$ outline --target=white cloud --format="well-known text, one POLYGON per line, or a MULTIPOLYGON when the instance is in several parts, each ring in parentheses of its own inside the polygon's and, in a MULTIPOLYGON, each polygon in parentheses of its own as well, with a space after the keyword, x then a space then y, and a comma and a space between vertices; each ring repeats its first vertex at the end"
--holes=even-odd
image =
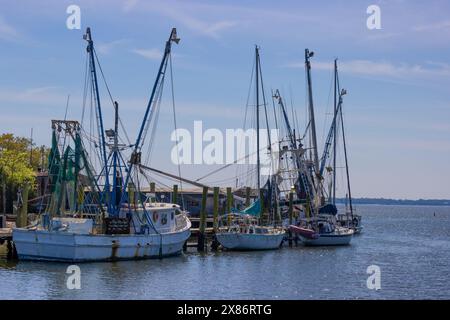
POLYGON ((447 21, 442 21, 435 23, 413 27, 413 30, 416 31, 435 31, 439 30, 448 29, 450 30, 450 20, 445 20, 447 21))
POLYGON ((163 54, 160 50, 156 48, 151 48, 153 49, 134 49, 131 51, 145 58, 152 60, 159 60, 161 59, 163 54))
POLYGON ((139 0, 126 0, 125 2, 124 0, 123 6, 123 10, 126 12, 128 12, 132 10, 137 5, 139 0))
POLYGON ((196 33, 215 39, 219 39, 222 32, 236 26, 237 22, 231 19, 217 19, 218 16, 224 16, 220 6, 212 5, 203 5, 196 3, 191 3, 187 4, 182 2, 170 1, 139 2, 136 0, 127 0, 122 8, 126 12, 134 10, 146 11, 159 14, 169 18, 180 24, 184 27, 196 33))
MULTIPOLYGON (((67 97, 67 93, 62 93, 58 86, 46 86, 44 87, 38 87, 23 89, 0 88, 0 108, 5 108, 11 105, 15 106, 21 104, 26 107, 33 108, 37 105, 48 107, 58 107, 65 108, 67 97)), ((76 97, 70 97, 70 105, 81 105, 81 100, 76 97)), ((15 110, 10 107, 9 110, 15 110)))
POLYGON ((95 44, 96 51, 102 54, 109 54, 113 49, 118 47, 123 44, 128 42, 130 40, 126 39, 118 39, 120 40, 115 40, 110 42, 104 43, 99 43, 95 44))
POLYGON ((0 16, 0 39, 10 41, 16 41, 19 36, 19 32, 12 26, 9 24, 0 16))
MULTIPOLYGON (((450 76, 450 65, 445 63, 428 62, 424 65, 402 63, 398 64, 394 64, 390 62, 384 61, 356 60, 352 60, 348 61, 339 61, 339 70, 346 73, 370 76, 382 76, 396 78, 404 78, 430 76, 450 76)), ((333 62, 325 62, 317 61, 312 63, 313 69, 320 70, 333 70, 333 62)), ((298 68, 304 68, 304 62, 299 63, 297 62, 286 65, 287 67, 298 68)))

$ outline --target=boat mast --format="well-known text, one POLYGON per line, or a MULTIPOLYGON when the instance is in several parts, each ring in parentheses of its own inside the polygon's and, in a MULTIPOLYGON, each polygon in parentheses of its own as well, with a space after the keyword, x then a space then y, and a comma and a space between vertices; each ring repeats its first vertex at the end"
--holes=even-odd
MULTIPOLYGON (((141 156, 142 142, 143 134, 145 129, 155 96, 158 87, 161 83, 162 77, 165 72, 165 68, 167 65, 168 58, 171 52, 171 46, 174 41, 177 45, 180 40, 177 36, 176 28, 172 28, 170 35, 166 43, 164 54, 157 75, 151 94, 141 125, 136 141, 134 145, 134 149, 132 153, 129 165, 127 171, 127 175, 125 181, 124 186, 127 186, 131 176, 133 167, 135 165, 139 165, 141 156)), ((120 204, 125 200, 125 192, 122 193, 120 204)))
POLYGON ((346 143, 344 127, 343 116, 342 112, 342 108, 341 106, 340 112, 341 124, 343 141, 343 145, 345 161, 346 169, 347 185, 349 201, 350 211, 350 212, 353 217, 353 211, 352 200, 350 183, 349 172, 348 159, 347 154, 346 143))
POLYGON ((262 213, 262 206, 260 179, 260 154, 259 152, 260 148, 259 125, 260 127, 259 120, 259 49, 257 45, 255 47, 255 56, 256 62, 255 60, 256 76, 255 82, 256 92, 256 113, 257 147, 257 184, 258 196, 260 203, 260 217, 262 213))
POLYGON ((102 113, 98 84, 95 64, 94 53, 94 47, 90 28, 88 27, 84 36, 84 39, 88 42, 87 51, 89 55, 90 59, 90 68, 95 94, 95 98, 97 107, 99 126, 101 154, 104 165, 105 184, 104 188, 104 192, 107 196, 107 203, 108 209, 110 208, 109 195, 110 191, 109 174, 107 167, 107 163, 106 144, 102 113))
POLYGON ((312 92, 311 69, 310 58, 313 57, 314 53, 308 49, 305 49, 305 66, 307 75, 308 93, 308 100, 310 119, 311 136, 311 140, 313 152, 313 160, 316 184, 316 188, 318 189, 320 177, 319 172, 319 163, 317 143, 316 130, 314 112, 313 97, 312 92))
MULTIPOLYGON (((336 195, 336 151, 337 129, 336 131, 337 126, 335 125, 334 124, 333 143, 333 166, 332 171, 333 169, 332 188, 333 186, 332 193, 332 204, 335 205, 336 195)), ((337 108, 337 89, 338 91, 337 84, 337 59, 335 59, 334 62, 334 118, 336 118, 337 108)))
POLYGON ((113 181, 112 202, 114 210, 112 211, 116 212, 118 203, 117 202, 117 193, 118 181, 119 177, 117 168, 118 162, 118 151, 119 153, 118 146, 118 118, 119 120, 118 111, 119 106, 117 102, 118 101, 114 101, 115 116, 114 121, 114 134, 113 149, 112 153, 113 161, 113 181))

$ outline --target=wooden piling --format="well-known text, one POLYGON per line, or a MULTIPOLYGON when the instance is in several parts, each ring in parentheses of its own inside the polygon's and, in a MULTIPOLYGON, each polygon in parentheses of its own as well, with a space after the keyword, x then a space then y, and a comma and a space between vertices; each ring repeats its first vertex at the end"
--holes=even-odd
POLYGON ((219 204, 219 187, 214 187, 213 202, 213 227, 215 231, 218 227, 218 222, 219 204))
MULTIPOLYGON (((293 192, 290 192, 289 195, 289 225, 292 225, 293 221, 293 192)), ((289 229, 289 246, 292 246, 292 233, 289 229)))
POLYGON ((246 207, 250 206, 250 199, 251 189, 250 187, 246 187, 246 201, 245 203, 246 207))
POLYGON ((265 213, 264 198, 264 193, 262 189, 260 190, 259 190, 260 208, 260 223, 262 224, 266 224, 264 223, 268 222, 267 216, 268 216, 266 212, 265 213))
POLYGON ((128 202, 130 206, 136 206, 135 187, 134 183, 130 182, 128 185, 128 202))
POLYGON ((172 203, 177 204, 178 202, 178 185, 174 184, 176 185, 173 185, 173 192, 172 199, 172 203))
POLYGON ((231 213, 232 204, 233 200, 232 195, 232 189, 231 187, 227 187, 226 190, 227 194, 226 209, 226 214, 228 214, 229 215, 227 221, 228 225, 228 227, 231 223, 231 217, 229 214, 231 213))
POLYGON ((219 245, 219 244, 215 235, 217 231, 218 227, 218 222, 219 202, 219 187, 214 187, 213 202, 213 226, 214 232, 213 239, 211 245, 212 250, 217 250, 219 245))
POLYGON ((18 258, 16 249, 14 244, 12 240, 7 240, 7 260, 14 260, 18 258))
POLYGON ((200 253, 201 252, 205 251, 205 242, 206 216, 206 203, 208 192, 208 187, 204 186, 206 187, 203 187, 202 199, 200 215, 200 223, 199 227, 198 240, 197 249, 200 253))
POLYGON ((156 186, 155 182, 150 182, 150 193, 153 194, 153 195, 150 201, 153 202, 157 201, 156 200, 156 186))
POLYGON ((21 195, 22 199, 22 203, 21 203, 19 208, 18 209, 16 221, 16 226, 20 228, 25 227, 28 225, 28 202, 29 184, 25 183, 22 189, 22 193, 21 195))

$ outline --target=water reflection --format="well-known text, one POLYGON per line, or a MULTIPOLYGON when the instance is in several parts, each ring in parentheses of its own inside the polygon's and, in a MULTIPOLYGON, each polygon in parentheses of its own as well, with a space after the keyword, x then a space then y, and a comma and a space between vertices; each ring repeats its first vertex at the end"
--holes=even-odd
POLYGON ((436 207, 360 206, 359 211, 364 217, 364 234, 355 237, 351 246, 341 247, 306 248, 301 246, 290 248, 286 246, 280 250, 261 252, 209 252, 201 255, 192 250, 183 256, 164 259, 102 263, 81 263, 81 290, 69 290, 66 285, 67 277, 66 270, 69 264, 65 263, 25 262, 10 261, 0 258, 0 298, 5 299, 214 299, 334 299, 375 298, 379 299, 450 298, 450 283, 447 276, 450 260, 450 207, 436 207), (366 268, 373 264, 379 265, 382 273, 382 289, 378 291, 368 290, 366 286, 366 268))

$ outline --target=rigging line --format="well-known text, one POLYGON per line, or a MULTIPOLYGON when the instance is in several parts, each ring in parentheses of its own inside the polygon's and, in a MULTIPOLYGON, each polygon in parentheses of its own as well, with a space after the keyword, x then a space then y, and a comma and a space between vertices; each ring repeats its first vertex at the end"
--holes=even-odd
MULTIPOLYGON (((113 106, 115 105, 114 100, 113 98, 107 82, 102 68, 95 49, 94 47, 94 52, 93 50, 97 63, 97 64, 99 67, 100 72, 106 88, 110 99, 113 106)), ((126 131, 119 115, 118 119, 125 136, 129 145, 131 142, 126 131)))
POLYGON ((278 123, 276 112, 275 101, 273 89, 271 87, 272 103, 273 111, 274 115, 275 127, 278 131, 278 128, 279 130, 278 123))
POLYGON ((155 106, 157 106, 158 101, 161 99, 167 66, 168 61, 165 59, 164 63, 165 64, 161 66, 161 77, 159 81, 159 83, 155 83, 155 91, 151 101, 148 102, 151 107, 149 111, 149 114, 146 120, 147 121, 144 125, 143 130, 141 136, 141 140, 139 143, 139 145, 135 145, 135 150, 141 150, 145 143, 147 136, 148 131, 152 120, 153 119, 155 106))
MULTIPOLYGON (((251 153, 232 162, 212 171, 205 175, 195 180, 197 182, 204 179, 209 176, 223 170, 227 168, 256 154, 257 151, 255 151, 251 153)), ((259 149, 262 151, 266 148, 264 147, 259 149)), ((279 142, 274 142, 272 145, 272 146, 277 143, 279 142)))
POLYGON ((151 127, 150 139, 148 143, 148 147, 147 154, 145 161, 146 164, 148 164, 151 158, 153 152, 154 146, 155 135, 158 123, 159 116, 162 102, 163 87, 163 83, 165 79, 164 75, 162 78, 161 88, 158 87, 156 94, 155 101, 152 106, 152 109, 149 116, 148 121, 145 126, 143 138, 144 142, 147 137, 149 128, 151 127))
MULTIPOLYGON (((144 215, 143 215, 152 228, 156 233, 156 234, 160 234, 160 233, 156 228, 152 221, 149 217, 148 212, 145 208, 145 204, 144 204, 141 199, 142 208, 143 208, 144 215)), ((137 186, 138 192, 140 195, 141 191, 139 179, 135 179, 137 180, 137 186)), ((142 172, 143 175, 145 179, 149 182, 145 175, 146 174, 142 172)), ((137 215, 139 220, 142 222, 141 218, 137 215)), ((137 176, 137 170, 136 172, 136 178, 137 176)), ((132 181, 131 181, 132 183, 134 182, 132 181)))
MULTIPOLYGON (((331 94, 333 90, 334 75, 334 71, 331 72, 331 77, 328 95, 326 109, 325 116, 323 121, 322 140, 323 141, 324 141, 327 134, 326 125, 328 116, 332 114, 331 112, 329 112, 331 100, 331 94)), ((331 118, 333 119, 334 118, 334 114, 331 118)), ((333 113, 334 113, 334 107, 333 109, 333 113)))
MULTIPOLYGON (((158 180, 156 177, 155 179, 155 175, 162 178, 163 179, 169 179, 169 178, 155 172, 154 173, 151 177, 150 174, 150 173, 145 172, 142 167, 139 166, 139 169, 142 174, 150 185, 151 181, 153 181, 159 185, 163 185, 162 186, 167 188, 170 189, 171 187, 163 182, 162 181, 164 180, 158 180)), ((156 190, 155 191, 156 193, 156 190)))
POLYGON ((294 128, 295 128, 298 133, 300 129, 300 127, 298 119, 298 114, 294 107, 293 98, 293 94, 292 87, 293 86, 289 85, 290 98, 291 106, 294 118, 293 120, 294 122, 294 128))
POLYGON ((67 118, 68 108, 69 106, 70 94, 68 94, 66 104, 64 119, 66 122, 67 118))
MULTIPOLYGON (((248 110, 251 92, 252 90, 253 77, 255 70, 255 61, 253 61, 252 66, 251 73, 248 90, 247 95, 246 103, 245 108, 243 126, 243 130, 247 129, 246 128, 247 118, 248 114, 248 110)), ((240 149, 242 145, 242 141, 239 141, 238 148, 240 149)), ((238 173, 239 168, 236 168, 235 173, 236 176, 238 173)))
MULTIPOLYGON (((180 178, 179 182, 180 184, 180 191, 184 190, 183 189, 183 186, 181 178, 181 166, 179 156, 178 136, 177 129, 176 108, 175 101, 174 84, 172 62, 172 56, 170 52, 169 57, 169 62, 171 89, 172 106, 173 112, 173 117, 174 125, 176 140, 177 156, 177 160, 178 174, 180 178)), ((184 202, 183 193, 181 193, 181 198, 184 209, 184 202)))
MULTIPOLYGON (((208 181, 208 184, 218 184, 226 182, 230 182, 235 181, 235 177, 231 177, 233 178, 227 178, 218 180, 208 181)), ((257 170, 256 168, 252 168, 252 169, 246 172, 245 174, 239 176, 237 177, 242 179, 247 178, 253 175, 257 170)))
POLYGON ((97 64, 99 67, 100 72, 106 88, 109 95, 109 97, 113 106, 114 106, 114 100, 111 93, 104 74, 100 63, 95 49, 93 50, 97 63, 97 64))
MULTIPOLYGON (((159 119, 160 109, 161 111, 161 105, 162 101, 160 100, 159 100, 157 105, 152 109, 152 112, 155 112, 154 116, 155 118, 150 135, 150 140, 148 144, 147 156, 146 157, 145 163, 149 165, 150 160, 151 160, 154 148, 154 142, 158 123, 157 119, 159 119)), ((151 117, 153 118, 152 114, 151 117)))
MULTIPOLYGON (((262 73, 261 65, 261 61, 260 60, 258 64, 259 68, 259 72, 261 84, 261 88, 263 101, 265 118, 266 123, 266 127, 269 145, 270 147, 272 146, 271 140, 269 123, 268 118, 267 107, 265 93, 263 80, 262 73)), ((271 147, 270 150, 269 152, 271 153, 271 147)))
MULTIPOLYGON (((144 146, 149 128, 153 120, 153 118, 155 114, 155 110, 160 102, 162 98, 163 91, 167 66, 167 58, 163 68, 161 78, 156 90, 154 98, 154 100, 150 102, 152 106, 151 111, 150 109, 150 114, 144 127, 140 144, 140 146, 135 146, 135 148, 137 147, 142 148, 142 146, 144 146)), ((153 139, 153 136, 149 138, 153 139)))
POLYGON ((88 54, 86 54, 85 69, 84 81, 83 96, 82 114, 81 119, 81 126, 83 126, 85 113, 86 104, 88 88, 88 66, 89 68, 88 61, 88 54))

